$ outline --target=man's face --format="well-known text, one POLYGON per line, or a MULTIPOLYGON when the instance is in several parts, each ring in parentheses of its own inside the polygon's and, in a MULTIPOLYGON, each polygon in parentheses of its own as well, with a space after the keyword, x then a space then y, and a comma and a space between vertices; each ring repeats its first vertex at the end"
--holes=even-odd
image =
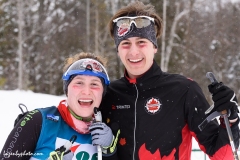
POLYGON ((147 39, 138 37, 132 37, 122 41, 121 42, 118 47, 118 54, 128 73, 130 79, 131 78, 137 78, 141 76, 143 74, 150 68, 153 63, 154 55, 157 51, 152 42, 147 39))
POLYGON ((73 78, 73 79, 68 86, 68 91, 67 102, 69 107, 73 110, 75 114, 84 118, 88 118, 92 117, 94 107, 99 107, 100 104, 102 99, 103 89, 103 85, 99 77, 94 76, 82 75, 78 75, 73 78))

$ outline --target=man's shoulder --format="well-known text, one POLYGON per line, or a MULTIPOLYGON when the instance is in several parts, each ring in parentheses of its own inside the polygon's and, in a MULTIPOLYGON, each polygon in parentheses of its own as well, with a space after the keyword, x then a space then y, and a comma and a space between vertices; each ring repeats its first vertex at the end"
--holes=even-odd
POLYGON ((195 82, 192 78, 184 76, 184 75, 172 73, 168 73, 164 72, 163 74, 163 78, 170 79, 172 81, 176 81, 184 83, 190 83, 195 82))

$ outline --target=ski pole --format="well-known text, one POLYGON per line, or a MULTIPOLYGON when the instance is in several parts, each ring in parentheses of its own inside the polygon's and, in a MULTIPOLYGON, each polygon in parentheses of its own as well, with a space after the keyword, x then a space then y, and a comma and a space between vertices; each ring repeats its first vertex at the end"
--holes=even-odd
MULTIPOLYGON (((227 114, 227 110, 225 110, 221 112, 224 119, 225 124, 227 131, 230 142, 230 143, 234 157, 235 160, 239 160, 237 153, 237 151, 235 147, 232 133, 230 126, 230 125, 227 114)), ((209 78, 210 82, 211 80, 212 85, 217 84, 215 83, 219 83, 218 82, 215 77, 213 73, 211 72, 207 72, 206 77, 209 78)))
MULTIPOLYGON (((101 113, 97 107, 94 107, 94 114, 96 122, 102 122, 102 117, 101 113)), ((99 145, 97 145, 98 156, 98 160, 102 160, 102 153, 101 146, 99 145)))

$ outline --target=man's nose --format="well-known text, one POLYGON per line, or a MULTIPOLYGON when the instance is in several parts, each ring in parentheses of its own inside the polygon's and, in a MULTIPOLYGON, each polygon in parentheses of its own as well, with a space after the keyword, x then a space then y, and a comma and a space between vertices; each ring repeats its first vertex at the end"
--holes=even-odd
POLYGON ((136 55, 139 54, 139 50, 136 44, 134 43, 132 43, 130 49, 129 53, 132 55, 136 55))

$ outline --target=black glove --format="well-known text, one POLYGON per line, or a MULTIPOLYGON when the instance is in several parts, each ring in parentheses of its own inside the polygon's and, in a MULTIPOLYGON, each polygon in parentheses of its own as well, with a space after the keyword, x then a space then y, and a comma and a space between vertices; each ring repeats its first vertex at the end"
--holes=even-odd
POLYGON ((107 147, 111 146, 112 143, 114 138, 112 131, 105 123, 99 122, 95 122, 97 123, 92 123, 89 128, 90 131, 92 136, 92 141, 93 145, 100 145, 102 147, 107 147))
POLYGON ((233 90, 226 86, 221 82, 220 83, 210 84, 208 87, 209 90, 212 95, 212 99, 214 102, 214 109, 218 111, 219 112, 226 110, 228 111, 229 119, 230 120, 236 119, 238 116, 239 111, 238 110, 238 102, 235 94, 233 90))

